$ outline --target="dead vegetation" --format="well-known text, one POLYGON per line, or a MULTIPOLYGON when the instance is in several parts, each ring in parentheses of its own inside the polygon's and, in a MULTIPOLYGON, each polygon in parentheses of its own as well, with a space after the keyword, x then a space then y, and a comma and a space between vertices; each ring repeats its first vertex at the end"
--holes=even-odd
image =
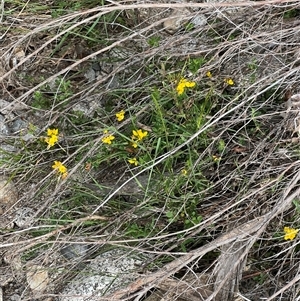
POLYGON ((59 6, 55 1, 46 4, 42 11, 39 3, 4 3, 2 14, 0 75, 2 87, 2 98, 11 103, 10 110, 0 107, 4 125, 10 127, 15 120, 24 119, 28 123, 24 129, 0 137, 3 148, 1 152, 1 173, 14 182, 19 191, 19 198, 2 213, 1 249, 2 259, 1 278, 4 300, 11 300, 16 291, 22 300, 58 300, 65 284, 108 246, 147 252, 154 256, 148 264, 139 269, 136 280, 126 287, 93 300, 299 300, 299 238, 284 240, 284 226, 300 229, 299 172, 299 111, 300 7, 298 1, 215 2, 199 3, 195 1, 172 3, 168 1, 137 1, 103 1, 102 5, 87 1, 80 8, 66 0, 59 6), (104 128, 126 138, 134 127, 149 131, 149 140, 137 151, 123 142, 112 148, 104 148, 102 141, 104 128), (48 270, 47 286, 41 291, 33 289, 26 281, 30 267, 38 265, 48 270), (60 252, 64 246, 77 243, 89 245, 89 251, 82 257, 65 259, 60 252), (57 149, 47 150, 42 138, 47 128, 57 127, 62 133, 57 149), (198 86, 182 99, 174 94, 179 75, 196 82, 198 86), (8 221, 16 220, 15 213, 21 207, 31 208, 35 212, 27 224, 8 226, 8 221), (65 181, 58 181, 51 169, 52 162, 59 159, 68 165, 69 174, 65 181), (124 108, 128 114, 124 122, 113 122, 114 114, 124 108), (128 155, 142 158, 139 166, 133 168, 128 163, 128 155), (28 134, 32 135, 29 140, 22 139, 28 134), (9 145, 14 151, 6 151, 9 145))

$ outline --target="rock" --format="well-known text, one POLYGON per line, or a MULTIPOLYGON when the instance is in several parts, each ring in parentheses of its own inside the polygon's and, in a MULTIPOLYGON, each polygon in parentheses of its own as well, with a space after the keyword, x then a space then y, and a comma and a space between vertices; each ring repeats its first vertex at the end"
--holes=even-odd
POLYGON ((4 176, 0 176, 0 214, 2 214, 15 204, 18 200, 18 193, 16 188, 13 182, 8 178, 4 176))
POLYGON ((9 129, 7 125, 7 123, 4 116, 1 113, 0 115, 0 134, 1 136, 5 136, 9 135, 9 129))
POLYGON ((65 258, 70 260, 76 258, 81 258, 87 255, 87 253, 90 248, 88 245, 84 244, 71 244, 65 247, 60 250, 61 253, 65 258))
POLYGON ((96 111, 103 107, 102 106, 101 98, 100 96, 97 100, 95 97, 87 97, 87 99, 83 100, 83 99, 78 101, 78 103, 73 106, 72 110, 79 115, 79 119, 81 114, 83 116, 92 118, 93 115, 95 111, 96 111))
POLYGON ((7 144, 2 144, 0 150, 0 158, 3 158, 4 156, 1 152, 1 151, 9 153, 12 153, 17 152, 18 149, 11 145, 7 144))
POLYGON ((182 26, 190 20, 191 16, 191 12, 187 9, 177 9, 173 11, 173 12, 163 24, 163 26, 164 30, 171 34, 173 34, 177 31, 182 28, 182 26))
POLYGON ((9 209, 18 202, 18 193, 16 188, 12 181, 8 178, 4 176, 0 176, 0 228, 9 229, 13 228, 14 224, 12 219, 9 213, 9 209))
POLYGON ((26 142, 31 141, 35 141, 37 139, 36 136, 32 135, 34 134, 28 133, 26 134, 21 136, 21 139, 26 142))
POLYGON ((138 277, 134 272, 149 258, 149 255, 141 253, 127 251, 122 249, 113 249, 102 254, 93 259, 90 264, 77 275, 63 290, 59 299, 61 301, 81 301, 85 300, 94 301, 99 300, 100 297, 106 294, 109 294, 116 290, 126 286, 138 277))
MULTIPOLYGON (((2 161, 9 160, 18 150, 18 149, 12 145, 8 144, 1 143, 0 150, 0 159, 4 160, 2 161)), ((1 211, 0 209, 0 213, 1 215, 1 211)))
POLYGON ((26 279, 29 286, 35 294, 36 293, 42 293, 46 288, 48 284, 49 280, 48 275, 48 271, 44 268, 41 266, 37 265, 33 265, 28 268, 26 275, 26 279))
POLYGON ((15 215, 14 221, 17 226, 21 228, 25 228, 29 226, 34 222, 35 212, 32 208, 27 207, 24 207, 20 208, 16 211, 14 217, 15 215))
POLYGON ((13 294, 12 297, 11 295, 9 301, 21 301, 21 296, 17 294, 13 294))
POLYGON ((12 113, 15 112, 19 112, 26 109, 27 107, 28 106, 23 103, 14 101, 15 102, 9 102, 3 99, 0 99, 0 113, 4 115, 6 119, 11 120, 16 116, 12 113))
POLYGON ((90 68, 85 72, 84 77, 89 81, 87 82, 91 82, 93 81, 97 78, 99 71, 94 70, 93 68, 90 68))
POLYGON ((196 27, 198 27, 205 26, 207 23, 207 17, 206 19, 205 15, 201 14, 196 15, 190 22, 196 27))
POLYGON ((17 134, 25 130, 27 130, 28 126, 28 123, 20 118, 18 118, 13 121, 11 126, 10 129, 13 134, 17 134))

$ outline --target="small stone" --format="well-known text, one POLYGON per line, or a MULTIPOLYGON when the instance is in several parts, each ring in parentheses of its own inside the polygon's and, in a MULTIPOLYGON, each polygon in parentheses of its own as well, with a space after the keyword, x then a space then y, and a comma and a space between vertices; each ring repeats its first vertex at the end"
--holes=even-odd
POLYGON ((0 113, 4 115, 6 119, 11 120, 15 117, 14 112, 19 112, 26 109, 28 107, 24 103, 15 101, 11 102, 9 102, 3 99, 0 99, 0 113))
POLYGON ((2 176, 0 176, 0 206, 4 212, 5 211, 6 211, 18 201, 18 193, 16 188, 13 182, 9 178, 2 176))
POLYGON ((17 294, 13 294, 12 297, 11 295, 9 301, 21 301, 21 296, 17 294))
POLYGON ((32 208, 26 207, 21 207, 23 208, 19 208, 15 213, 15 217, 14 221, 17 226, 21 228, 25 228, 31 225, 34 221, 35 212, 32 208))
POLYGON ((204 26, 207 24, 207 18, 202 14, 200 14, 196 16, 191 20, 191 22, 195 27, 199 27, 204 26))
POLYGON ((91 82, 94 81, 97 77, 97 71, 96 71, 92 68, 89 69, 85 72, 84 77, 89 81, 87 82, 91 82))
POLYGON ((89 247, 88 245, 80 244, 71 244, 65 247, 60 250, 61 253, 65 258, 70 260, 71 259, 84 257, 87 253, 89 249, 89 247))
POLYGON ((43 292, 46 288, 49 282, 48 271, 44 268, 41 266, 37 265, 33 265, 29 267, 27 272, 26 275, 27 282, 29 286, 35 293, 39 293, 43 292))
POLYGON ((18 118, 12 122, 12 125, 10 129, 13 134, 16 134, 21 132, 27 129, 28 125, 29 124, 25 121, 19 118, 18 118))
POLYGON ((0 114, 0 134, 1 136, 5 136, 9 135, 9 130, 8 128, 6 120, 5 122, 5 118, 4 116, 0 114))
POLYGON ((30 133, 29 133, 26 134, 21 136, 21 139, 26 142, 31 141, 36 141, 37 137, 30 133))
POLYGON ((190 11, 186 9, 182 9, 184 10, 174 10, 174 11, 169 17, 165 22, 164 20, 163 26, 165 30, 166 31, 171 34, 173 34, 179 30, 184 24, 185 23, 189 21, 190 17, 190 11))

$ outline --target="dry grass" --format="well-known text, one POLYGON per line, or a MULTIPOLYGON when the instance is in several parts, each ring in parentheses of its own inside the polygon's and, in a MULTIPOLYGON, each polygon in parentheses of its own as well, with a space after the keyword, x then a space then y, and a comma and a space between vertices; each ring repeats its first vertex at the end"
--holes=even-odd
MULTIPOLYGON (((2 3, 1 18, 3 23, 0 72, 3 98, 17 105, 23 104, 22 116, 36 127, 35 139, 23 142, 19 134, 3 138, 3 143, 14 145, 19 152, 7 155, 1 162, 1 173, 11 176, 20 190, 19 205, 35 208, 35 220, 25 228, 1 232, 1 250, 11 266, 17 261, 25 267, 38 261, 53 271, 65 266, 65 274, 55 275, 43 297, 58 298, 63 280, 74 277, 78 262, 64 262, 59 251, 65 244, 85 242, 93 247, 83 263, 108 246, 120 246, 133 250, 142 250, 156 255, 150 268, 128 287, 98 300, 142 300, 152 288, 159 288, 168 295, 164 283, 175 275, 181 279, 186 275, 194 275, 195 284, 179 292, 183 300, 200 300, 197 278, 206 277, 208 292, 206 300, 233 300, 234 291, 239 289, 240 300, 299 300, 299 239, 284 241, 283 226, 300 228, 299 189, 299 152, 298 103, 294 103, 287 114, 286 101, 299 92, 300 7, 297 1, 275 1, 204 3, 177 3, 142 1, 106 1, 106 5, 75 8, 69 3, 70 14, 52 17, 56 10, 49 4, 44 14, 36 14, 37 4, 29 3, 21 7, 14 3, 2 3), (149 139, 135 155, 142 158, 141 165, 133 169, 128 163, 125 142, 131 130, 137 125, 149 130, 149 139), (190 8, 189 20, 203 14, 207 20, 206 25, 194 26, 187 22, 177 31, 171 34, 165 31, 163 25, 169 18, 170 9, 190 8), (150 174, 145 184, 147 189, 138 202, 122 198, 118 193, 131 179, 150 174), (181 101, 174 93, 179 74, 186 77, 189 73, 198 86, 181 101), (40 140, 47 128, 57 127, 64 135, 58 148, 47 150, 40 140), (109 181, 107 174, 114 174, 114 181, 122 181, 115 190, 103 196, 96 189, 87 190, 88 185, 109 181), (58 158, 68 166, 69 174, 67 181, 58 181, 50 165, 58 158), (103 147, 102 138, 105 127, 124 140, 113 149, 103 147), (96 61, 101 63, 101 68, 110 67, 89 82, 83 75, 96 61), (94 103, 99 110, 88 116, 76 115, 75 106, 94 103), (123 108, 130 114, 120 124, 113 121, 115 113, 123 108), (37 108, 34 102, 39 91, 43 91, 44 106, 37 108), (155 192, 150 190, 157 176, 162 179, 155 192), (233 87, 223 83, 228 77, 234 80, 233 87), (188 175, 182 176, 181 169, 188 169, 188 175), (206 76, 208 70, 213 74, 212 79, 206 76), (62 89, 68 80, 71 86, 62 89), (123 182, 124 174, 129 180, 123 182)), ((23 287, 24 300, 32 298, 30 289, 23 287)), ((12 207, 7 214, 14 212, 12 207)))

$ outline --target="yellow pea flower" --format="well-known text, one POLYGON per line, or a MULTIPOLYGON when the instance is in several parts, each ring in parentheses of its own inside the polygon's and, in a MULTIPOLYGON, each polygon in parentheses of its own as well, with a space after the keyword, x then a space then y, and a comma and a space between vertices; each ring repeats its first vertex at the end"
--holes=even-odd
POLYGON ((211 78, 212 77, 212 73, 209 71, 207 71, 206 74, 207 77, 211 78))
POLYGON ((47 131, 47 135, 50 136, 54 136, 52 135, 58 136, 58 129, 52 129, 48 128, 47 131))
POLYGON ((48 145, 47 149, 48 149, 53 146, 58 142, 58 129, 52 129, 48 128, 47 131, 47 136, 49 137, 44 138, 44 140, 48 145))
POLYGON ((132 132, 133 134, 132 139, 137 139, 139 141, 146 137, 148 134, 148 132, 146 131, 142 132, 144 131, 140 129, 136 130, 133 130, 132 132))
POLYGON ((296 229, 288 227, 284 227, 284 234, 285 232, 284 240, 293 240, 296 236, 299 230, 300 229, 296 229))
POLYGON ((109 135, 101 139, 102 142, 106 144, 112 144, 112 141, 116 138, 112 135, 109 135))
POLYGON ((185 88, 193 88, 196 84, 195 82, 189 81, 183 78, 181 78, 176 88, 177 93, 179 96, 183 94, 185 90, 185 88))
POLYGON ((48 137, 47 138, 46 136, 45 141, 48 145, 48 149, 53 146, 58 142, 58 136, 52 135, 54 136, 48 137))
POLYGON ((234 85, 234 81, 230 78, 228 78, 224 80, 226 84, 230 85, 230 86, 234 85))
POLYGON ((116 117, 119 122, 123 120, 125 117, 125 112, 126 111, 122 110, 114 115, 116 116, 116 117))
POLYGON ((137 143, 133 141, 132 143, 132 147, 137 148, 138 146, 138 144, 137 143))
POLYGON ((128 161, 131 165, 132 164, 136 166, 139 164, 138 160, 135 158, 131 158, 133 159, 129 159, 128 161))
POLYGON ((66 178, 67 174, 68 174, 67 169, 60 161, 54 161, 54 165, 53 163, 52 168, 60 173, 63 179, 66 178))

